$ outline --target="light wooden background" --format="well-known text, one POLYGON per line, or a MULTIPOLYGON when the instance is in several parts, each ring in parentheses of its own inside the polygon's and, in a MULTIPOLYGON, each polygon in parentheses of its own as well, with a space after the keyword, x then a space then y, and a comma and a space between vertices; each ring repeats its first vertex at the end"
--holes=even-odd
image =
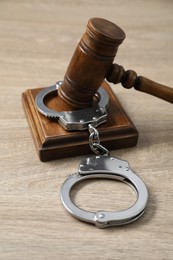
MULTIPOLYGON (((167 0, 133 1, 125 0, 90 0, 86 1, 74 0, 41 0, 37 1, 7 0, 0 0, 0 132, 0 238, 0 259, 30 259, 34 260, 47 259, 158 259, 166 260, 173 259, 173 105, 153 97, 131 90, 126 90, 119 86, 112 86, 126 110, 138 129, 140 135, 137 147, 112 151, 112 155, 129 161, 131 166, 146 183, 149 190, 149 203, 146 213, 138 222, 122 227, 117 227, 102 230, 79 221, 67 214, 61 204, 59 197, 60 188, 67 175, 76 171, 80 157, 63 159, 45 163, 40 162, 37 156, 30 132, 21 103, 21 93, 27 89, 48 86, 62 79, 77 43, 85 30, 88 19, 95 16, 105 18, 117 24, 125 30, 127 37, 120 48, 115 61, 128 69, 134 69, 141 75, 146 76, 168 86, 173 86, 173 0, 167 0)), ((126 185, 110 181, 99 181, 89 182, 78 191, 73 193, 75 203, 88 210, 107 209, 121 209, 130 205, 136 198, 126 185)))

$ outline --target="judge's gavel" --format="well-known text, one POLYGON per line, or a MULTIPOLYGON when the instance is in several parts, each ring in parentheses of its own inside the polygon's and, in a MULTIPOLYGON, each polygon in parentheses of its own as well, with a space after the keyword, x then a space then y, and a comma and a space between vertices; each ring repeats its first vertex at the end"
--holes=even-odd
POLYGON ((93 99, 104 79, 114 84, 121 83, 123 87, 128 88, 134 87, 137 90, 150 94, 167 101, 173 104, 173 89, 152 81, 142 76, 137 76, 136 72, 132 70, 125 71, 123 67, 113 63, 118 47, 123 41, 125 38, 125 33, 120 27, 104 19, 98 18, 93 18, 89 20, 86 31, 82 37, 74 53, 69 65, 62 84, 58 91, 59 96, 67 103, 75 109, 85 108, 91 106, 93 99))

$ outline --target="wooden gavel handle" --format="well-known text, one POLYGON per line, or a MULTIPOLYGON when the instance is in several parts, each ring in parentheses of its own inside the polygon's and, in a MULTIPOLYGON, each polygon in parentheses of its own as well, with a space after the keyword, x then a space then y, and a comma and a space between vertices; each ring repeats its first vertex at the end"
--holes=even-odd
POLYGON ((110 82, 115 84, 120 83, 121 83, 123 87, 129 89, 133 87, 137 90, 143 92, 147 93, 162 99, 171 103, 173 103, 173 88, 171 88, 155 82, 142 76, 137 76, 136 72, 132 70, 129 70, 125 71, 123 67, 117 64, 113 64, 110 69, 106 77, 106 79, 110 82))

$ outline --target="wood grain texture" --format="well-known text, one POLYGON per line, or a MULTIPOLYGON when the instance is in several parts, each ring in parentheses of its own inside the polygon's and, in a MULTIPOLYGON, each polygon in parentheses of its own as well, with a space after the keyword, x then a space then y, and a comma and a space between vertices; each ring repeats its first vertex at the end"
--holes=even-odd
POLYGON ((110 82, 115 83, 113 84, 121 83, 121 85, 127 89, 134 87, 134 89, 154 96, 160 98, 173 104, 173 88, 166 86, 165 86, 142 76, 137 76, 136 72, 132 70, 129 70, 125 71, 125 69, 117 64, 113 64, 110 69, 107 76, 107 80, 110 82))
POLYGON ((93 99, 93 97, 101 85, 104 80, 108 70, 109 70, 117 52, 119 46, 125 38, 125 33, 117 26, 111 22, 107 20, 100 18, 91 18, 88 22, 86 30, 77 46, 70 62, 62 84, 58 90, 59 96, 66 102, 75 108, 82 109, 80 108, 91 106, 93 99))
MULTIPOLYGON (((92 152, 89 145, 89 134, 88 130, 84 131, 66 131, 57 121, 53 121, 39 113, 35 103, 35 99, 37 95, 41 90, 40 88, 38 89, 29 89, 22 94, 22 101, 33 139, 37 153, 41 161, 50 161, 50 160, 66 158, 73 156, 86 155, 92 152)), ((138 132, 119 102, 116 96, 107 82, 103 82, 102 86, 106 91, 109 97, 109 106, 107 110, 108 115, 106 122, 98 127, 100 141, 104 147, 105 147, 109 150, 131 147, 136 145, 138 140, 138 132)), ((58 96, 56 91, 55 95, 50 95, 45 102, 47 106, 55 111, 69 111, 73 108, 65 102, 58 96)))
MULTIPOLYGON (((54 84, 58 80, 62 79, 74 49, 81 36, 89 18, 97 16, 110 20, 120 26, 126 33, 126 39, 119 49, 116 59, 117 63, 134 70, 139 74, 168 86, 172 86, 173 49, 173 18, 172 14, 173 2, 168 0, 134 1, 102 1, 39 0, 35 1, 8 0, 0 2, 0 127, 1 134, 0 155, 0 259, 6 260, 11 259, 103 259, 172 259, 173 251, 173 115, 173 105, 156 98, 136 91, 123 89, 120 85, 111 86, 139 130, 139 142, 137 147, 113 151, 112 155, 129 161, 133 170, 144 180, 149 189, 149 203, 146 213, 139 221, 123 227, 100 230, 91 225, 85 224, 73 218, 63 210, 59 197, 60 187, 67 175, 76 171, 80 157, 69 158, 45 163, 41 163, 36 155, 30 132, 21 103, 21 93, 29 88, 44 87, 54 84)), ((129 206, 134 200, 134 196, 126 186, 115 182, 100 181, 86 184, 78 193, 73 194, 76 203, 87 209, 118 209, 129 206)))

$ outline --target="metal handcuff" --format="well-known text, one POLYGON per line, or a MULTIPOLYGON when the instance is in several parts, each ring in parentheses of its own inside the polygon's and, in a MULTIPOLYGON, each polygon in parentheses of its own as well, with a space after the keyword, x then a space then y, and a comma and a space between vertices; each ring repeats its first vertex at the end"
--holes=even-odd
POLYGON ((105 122, 107 117, 107 108, 109 100, 107 93, 101 86, 96 95, 99 100, 93 107, 81 110, 57 112, 48 108, 44 102, 46 98, 56 92, 62 82, 60 81, 56 84, 41 91, 36 97, 35 103, 40 113, 47 117, 57 121, 68 131, 75 130, 83 130, 88 129, 89 133, 89 143, 91 150, 97 155, 82 159, 79 165, 78 172, 69 176, 62 185, 60 194, 61 200, 66 210, 73 216, 85 222, 88 222, 94 224, 99 228, 103 228, 111 226, 118 226, 130 223, 142 216, 146 208, 148 200, 148 191, 145 184, 131 169, 127 161, 118 159, 109 155, 109 151, 100 144, 99 134, 96 128, 99 125, 105 122), (137 197, 136 202, 131 207, 121 211, 106 211, 102 210, 95 212, 86 211, 76 206, 71 198, 71 189, 80 182, 90 179, 95 179, 97 178, 118 180, 125 183, 132 187, 136 191, 137 197))

